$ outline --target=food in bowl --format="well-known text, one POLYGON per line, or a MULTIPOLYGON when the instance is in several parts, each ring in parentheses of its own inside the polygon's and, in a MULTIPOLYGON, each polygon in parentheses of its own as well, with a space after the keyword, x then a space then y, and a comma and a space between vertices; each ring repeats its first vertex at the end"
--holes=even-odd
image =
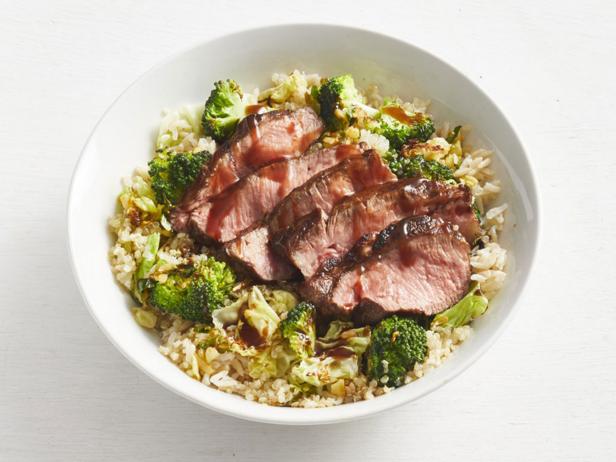
POLYGON ((466 128, 431 118, 428 101, 381 97, 375 85, 359 90, 350 74, 325 78, 295 70, 287 75, 274 74, 271 88, 246 92, 234 80, 217 81, 205 104, 184 106, 164 114, 149 164, 125 180, 110 227, 115 240, 109 255, 114 276, 136 301, 133 311, 136 322, 160 335, 160 351, 188 375, 206 385, 265 404, 298 407, 322 407, 372 398, 414 381, 444 361, 472 332, 472 321, 483 314, 504 282, 507 252, 497 243, 507 205, 496 203, 501 186, 490 169, 490 151, 472 148, 465 141, 466 128))

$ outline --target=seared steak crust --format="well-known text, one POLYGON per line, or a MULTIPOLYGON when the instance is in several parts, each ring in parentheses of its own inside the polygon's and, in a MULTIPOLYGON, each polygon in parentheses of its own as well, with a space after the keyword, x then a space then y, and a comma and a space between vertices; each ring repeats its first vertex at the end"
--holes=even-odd
POLYGON ((302 156, 276 161, 265 166, 246 176, 193 212, 190 220, 191 230, 195 234, 223 242, 233 239, 241 232, 263 218, 294 189, 303 184, 315 175, 337 164, 342 160, 361 152, 357 145, 339 145, 331 148, 311 149, 302 156))
POLYGON ((438 218, 426 216, 418 216, 405 219, 388 227, 379 234, 366 237, 338 265, 324 269, 321 273, 305 283, 301 291, 302 295, 319 306, 320 314, 326 318, 352 318, 359 323, 373 323, 393 313, 432 315, 444 310, 462 298, 467 291, 470 279, 470 245, 453 225, 438 218))
POLYGON ((289 226, 297 223, 300 218, 317 209, 329 212, 333 206, 343 198, 363 190, 367 187, 396 179, 376 151, 369 151, 359 155, 354 155, 334 166, 316 175, 290 193, 272 212, 263 223, 245 232, 224 246, 228 255, 244 264, 256 277, 268 281, 289 279, 297 274, 287 260, 271 251, 269 240, 274 239, 289 226))
POLYGON ((340 201, 331 211, 329 215, 319 210, 312 212, 293 228, 281 235, 273 244, 276 251, 284 255, 308 278, 315 274, 322 263, 331 258, 342 258, 362 235, 381 231, 390 224, 404 218, 420 215, 433 215, 438 209, 439 215, 456 226, 469 242, 474 241, 480 232, 480 226, 473 212, 471 204, 472 197, 469 189, 463 185, 451 185, 420 178, 413 178, 375 186, 340 201))

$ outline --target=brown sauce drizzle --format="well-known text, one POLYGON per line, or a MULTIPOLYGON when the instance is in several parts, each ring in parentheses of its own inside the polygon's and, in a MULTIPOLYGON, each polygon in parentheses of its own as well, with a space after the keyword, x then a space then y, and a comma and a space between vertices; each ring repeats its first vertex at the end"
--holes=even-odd
POLYGON ((135 208, 130 208, 127 214, 127 215, 130 222, 134 227, 138 227, 141 223, 141 218, 139 210, 135 208))
POLYGON ((252 104, 254 105, 250 105, 246 106, 245 111, 246 115, 257 114, 261 109, 265 107, 265 105, 263 104, 252 104))
POLYGON ((381 108, 382 112, 407 125, 412 125, 420 122, 422 117, 421 114, 414 114, 409 116, 403 109, 397 106, 388 106, 381 108))
POLYGON ((264 339, 262 338, 257 330, 245 321, 243 321, 239 333, 241 339, 247 346, 252 347, 259 347, 265 343, 264 339))
POLYGON ((344 346, 340 346, 335 348, 324 351, 326 355, 329 356, 337 358, 346 358, 350 357, 354 355, 354 352, 349 348, 344 346))
POLYGON ((240 310, 238 318, 241 323, 239 330, 239 336, 242 341, 249 347, 258 347, 265 344, 265 339, 261 337, 261 336, 257 329, 250 325, 247 321, 244 316, 244 312, 248 306, 244 305, 240 310))

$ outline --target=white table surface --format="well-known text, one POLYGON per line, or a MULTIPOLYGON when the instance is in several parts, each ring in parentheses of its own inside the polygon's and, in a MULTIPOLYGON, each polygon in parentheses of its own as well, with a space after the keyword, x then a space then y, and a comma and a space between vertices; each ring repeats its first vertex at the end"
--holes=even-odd
POLYGON ((189 2, 43 1, 0 1, 0 185, 2 213, 0 220, 0 461, 52 460, 67 461, 115 460, 362 461, 430 460, 515 461, 606 461, 616 459, 616 278, 614 240, 616 236, 616 107, 616 7, 613 2, 557 0, 524 4, 521 0, 440 2, 372 1, 258 2, 193 0, 189 2), (256 25, 297 21, 338 22, 390 33, 422 46, 451 62, 480 84, 497 101, 519 131, 537 170, 543 209, 543 236, 540 255, 519 314, 493 348, 461 377, 422 400, 364 421, 326 427, 288 428, 246 422, 212 413, 167 391, 129 364, 100 333, 86 310, 70 274, 65 243, 65 205, 70 175, 84 141, 107 106, 131 81, 167 55, 214 36, 256 25))

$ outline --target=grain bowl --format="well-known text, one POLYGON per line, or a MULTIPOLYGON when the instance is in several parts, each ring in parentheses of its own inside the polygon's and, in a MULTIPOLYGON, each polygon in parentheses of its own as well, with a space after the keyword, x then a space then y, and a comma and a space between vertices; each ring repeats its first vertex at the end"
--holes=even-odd
MULTIPOLYGON (((168 388, 204 406, 242 418, 284 424, 330 423, 366 416, 422 396, 454 377, 487 349, 509 319, 531 267, 538 234, 537 197, 528 159, 512 127, 488 97, 455 69, 416 47, 375 33, 336 26, 305 25, 272 27, 237 33, 204 44, 167 61, 141 77, 111 106, 89 139, 75 172, 69 199, 69 243, 75 276, 90 310, 104 332, 126 357, 168 388), (373 200, 412 191, 413 197, 447 195, 450 201, 385 216, 378 223, 359 230, 374 232, 368 253, 351 261, 356 238, 327 234, 336 243, 311 253, 302 250, 317 226, 298 213, 293 218, 301 232, 271 228, 298 205, 279 211, 289 196, 312 198, 306 180, 331 186, 337 170, 331 159, 344 164, 346 177, 352 165, 373 172, 382 164, 386 172, 331 203, 305 209, 332 229, 351 208, 356 222, 366 223, 352 199, 374 211, 373 200), (269 159, 240 171, 231 188, 212 190, 206 206, 186 199, 190 194, 168 183, 170 159, 177 155, 187 173, 187 162, 221 162, 223 148, 239 138, 243 124, 266 134, 267 119, 301 117, 289 126, 311 123, 301 111, 312 111, 324 127, 303 130, 298 156, 269 159), (422 264, 396 280, 409 286, 405 298, 369 285, 383 275, 385 261, 407 261, 411 247, 415 263, 426 239, 440 243, 464 259, 456 275, 452 256, 442 268, 422 264), (239 95, 244 113, 230 128, 209 92, 214 81, 239 95), (262 230, 285 237, 267 244, 275 250, 265 263, 257 253, 229 244, 262 230), (177 280, 200 271, 207 275, 199 303, 177 302, 177 280), (428 289, 407 282, 427 266, 432 273, 417 277, 421 284, 437 273, 447 275, 431 301, 414 294, 428 289), (285 193, 260 194, 257 203, 246 205, 271 182, 272 174, 285 167, 285 193), (413 340, 403 360, 378 338, 413 340), (326 294, 308 287, 317 276, 336 283, 326 294), (296 319, 308 312, 318 320, 308 336, 296 319), (257 56, 240 46, 248 40, 260 50, 257 56), (362 286, 350 302, 344 288, 362 286), (470 232, 468 221, 478 217, 481 228, 470 232), (127 176, 117 202, 120 177, 127 176), (230 204, 239 209, 231 219, 230 204)), ((199 187, 198 195, 220 183, 228 174, 199 187)))

